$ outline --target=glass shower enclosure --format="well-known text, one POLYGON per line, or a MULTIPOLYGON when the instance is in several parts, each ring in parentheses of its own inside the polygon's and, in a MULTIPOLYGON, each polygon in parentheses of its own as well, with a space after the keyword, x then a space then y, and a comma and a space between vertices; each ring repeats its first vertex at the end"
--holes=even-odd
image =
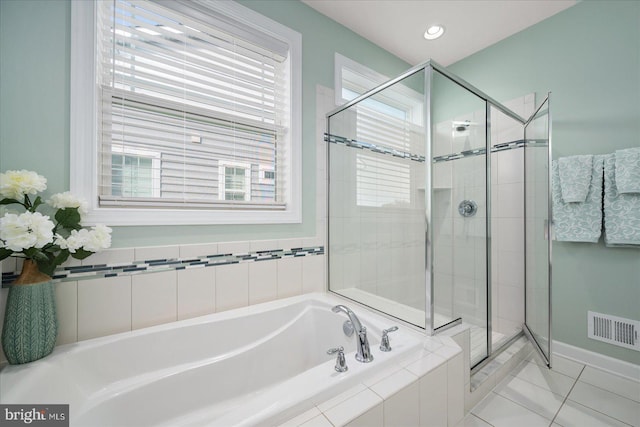
POLYGON ((470 327, 471 367, 478 367, 500 348, 525 331, 548 359, 550 341, 549 296, 549 235, 548 173, 550 125, 547 100, 529 121, 430 60, 356 98, 327 115, 328 185, 328 258, 329 290, 423 329, 430 335, 461 323, 470 327))

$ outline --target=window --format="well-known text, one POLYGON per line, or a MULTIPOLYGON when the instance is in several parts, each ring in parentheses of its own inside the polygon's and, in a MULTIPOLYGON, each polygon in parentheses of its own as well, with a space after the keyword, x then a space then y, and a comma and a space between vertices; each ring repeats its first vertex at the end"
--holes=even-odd
MULTIPOLYGON (((423 99, 421 94, 403 85, 395 85, 359 103, 356 110, 355 134, 357 141, 382 148, 404 153, 414 154, 423 152, 423 138, 412 138, 412 135, 422 134, 423 99)), ((417 172, 413 161, 396 159, 392 156, 382 156, 366 151, 356 154, 356 204, 361 207, 394 208, 411 206, 412 181, 411 176, 417 172)), ((341 104, 357 97, 380 84, 386 82, 388 78, 364 66, 336 53, 335 63, 336 87, 336 102, 341 104)))
POLYGON ((236 3, 207 0, 190 1, 106 0, 93 2, 72 2, 72 83, 72 129, 79 128, 72 136, 72 165, 72 190, 91 200, 90 219, 116 225, 139 224, 258 223, 301 222, 300 161, 300 35, 236 3), (87 67, 83 61, 89 51, 95 59, 94 67, 87 67), (86 37, 92 27, 95 37, 86 37))
POLYGON ((219 194, 219 200, 236 201, 247 201, 251 200, 251 168, 248 164, 221 162, 219 165, 219 180, 222 184, 219 194))

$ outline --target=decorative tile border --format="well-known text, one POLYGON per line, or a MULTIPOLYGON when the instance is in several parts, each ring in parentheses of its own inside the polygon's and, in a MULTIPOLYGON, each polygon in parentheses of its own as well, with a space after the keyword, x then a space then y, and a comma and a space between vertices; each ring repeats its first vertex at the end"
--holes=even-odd
MULTIPOLYGON (((158 259, 120 263, 109 265, 104 264, 64 267, 55 271, 53 279, 63 281, 79 280, 114 277, 153 272, 190 269, 242 263, 264 261, 324 254, 324 246, 313 246, 315 247, 265 250, 252 252, 232 254, 221 254, 207 255, 182 259, 158 259)), ((14 272, 2 273, 2 288, 7 287, 19 276, 14 272)))
MULTIPOLYGON (((544 147, 548 145, 548 140, 544 139, 529 139, 527 140, 518 140, 494 145, 491 149, 491 153, 524 147, 544 147)), ((462 158, 486 154, 486 148, 482 147, 477 149, 467 150, 457 153, 439 156, 433 158, 433 162, 435 163, 454 160, 462 158)))
MULTIPOLYGON (((353 148, 364 149, 377 153, 419 162, 421 163, 425 161, 425 157, 405 152, 382 146, 325 133, 324 135, 325 141, 353 148)), ((530 139, 526 140, 519 140, 493 145, 490 152, 496 152, 520 148, 526 146, 546 146, 549 141, 541 139, 530 139)), ((486 154, 486 147, 468 150, 460 152, 434 157, 432 162, 436 163, 481 155, 486 154)))
POLYGON ((324 136, 326 142, 344 145, 349 147, 368 150, 377 153, 419 162, 424 162, 426 157, 394 149, 365 142, 355 140, 335 135, 325 133, 324 136))

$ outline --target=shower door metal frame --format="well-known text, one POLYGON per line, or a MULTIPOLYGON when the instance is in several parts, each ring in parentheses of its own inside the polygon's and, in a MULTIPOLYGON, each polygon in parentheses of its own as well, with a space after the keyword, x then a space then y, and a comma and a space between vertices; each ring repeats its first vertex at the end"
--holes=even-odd
POLYGON ((524 174, 525 180, 524 184, 525 196, 524 201, 525 219, 526 221, 526 206, 527 196, 526 173, 526 161, 527 145, 526 130, 528 125, 537 118, 538 113, 546 106, 547 110, 547 219, 546 226, 548 265, 548 275, 547 279, 548 287, 548 307, 547 344, 547 355, 527 323, 527 285, 526 274, 527 264, 526 249, 527 235, 525 222, 525 231, 524 235, 525 243, 525 289, 524 296, 525 300, 524 307, 525 312, 523 328, 524 333, 532 344, 536 351, 542 358, 548 368, 552 368, 552 261, 552 247, 553 229, 552 196, 551 192, 552 166, 552 123, 551 100, 551 92, 548 92, 547 96, 536 110, 524 124, 524 135, 525 139, 524 150, 524 174))
POLYGON ((431 131, 432 125, 432 110, 433 70, 431 63, 427 63, 424 68, 425 80, 425 108, 423 108, 425 129, 425 165, 426 169, 425 174, 425 286, 425 330, 430 337, 435 333, 434 323, 435 307, 434 295, 433 248, 432 213, 431 207, 432 199, 432 151, 433 140, 431 131))

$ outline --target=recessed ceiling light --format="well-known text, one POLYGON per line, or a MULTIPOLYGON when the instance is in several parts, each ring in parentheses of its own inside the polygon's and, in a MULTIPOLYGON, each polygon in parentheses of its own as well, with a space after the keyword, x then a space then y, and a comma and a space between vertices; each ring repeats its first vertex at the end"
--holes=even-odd
POLYGON ((434 24, 435 25, 430 25, 427 29, 424 34, 424 38, 428 40, 433 40, 438 38, 442 36, 443 35, 445 30, 443 26, 434 24))

